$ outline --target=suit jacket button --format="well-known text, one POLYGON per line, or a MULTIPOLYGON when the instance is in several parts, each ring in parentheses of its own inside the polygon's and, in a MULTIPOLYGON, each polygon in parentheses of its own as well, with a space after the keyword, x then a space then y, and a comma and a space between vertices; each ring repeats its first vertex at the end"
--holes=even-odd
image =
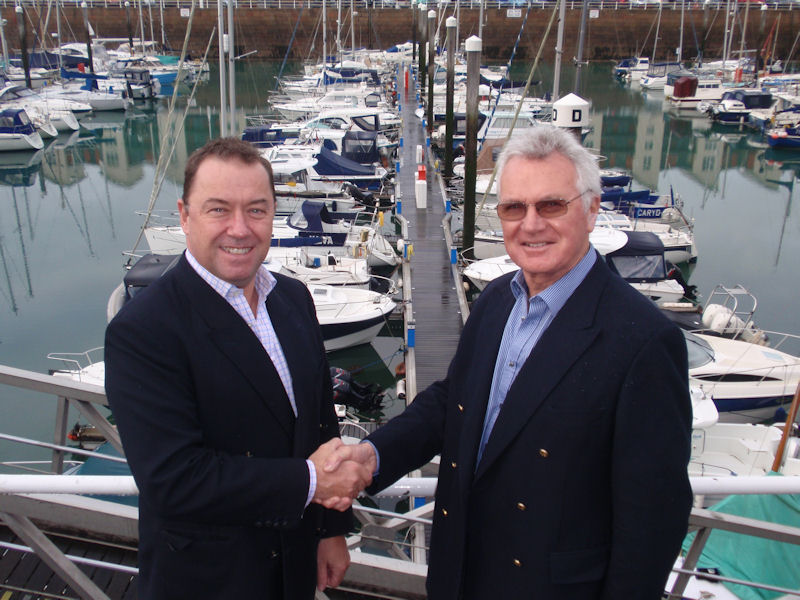
POLYGON ((253 457, 253 453, 250 451, 246 451, 245 454, 246 457, 253 457))
POLYGON ((549 452, 545 449, 543 448, 539 450, 539 454, 542 458, 546 458, 549 456, 549 452))
POLYGON ((454 461, 452 462, 451 463, 451 467, 455 469, 457 467, 457 463, 454 461))
POLYGON ((442 515, 446 517, 447 515, 448 517, 448 512, 447 510, 443 508, 441 512, 442 512, 442 515))
POLYGON ((512 562, 513 562, 513 565, 517 567, 521 567, 522 565, 521 561, 520 560, 515 558, 512 562))
POLYGON ((464 408, 462 404, 458 404, 457 407, 458 405, 458 410, 461 412, 465 411, 464 410, 464 408))
POLYGON ((276 558, 279 556, 279 552, 275 550, 272 550, 270 554, 271 558, 276 558))
POLYGON ((525 511, 527 507, 526 506, 524 503, 520 502, 519 501, 516 505, 517 509, 521 511, 525 511))

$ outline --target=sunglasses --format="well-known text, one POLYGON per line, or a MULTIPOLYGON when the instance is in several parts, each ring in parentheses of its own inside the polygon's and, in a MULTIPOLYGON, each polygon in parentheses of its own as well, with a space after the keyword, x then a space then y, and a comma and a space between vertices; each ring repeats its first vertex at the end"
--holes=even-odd
POLYGON ((521 201, 503 202, 497 204, 496 209, 498 216, 501 220, 512 221, 522 220, 526 216, 528 207, 533 206, 540 217, 550 219, 560 217, 567 213, 568 205, 575 200, 583 196, 583 192, 568 200, 560 199, 551 199, 534 202, 525 202, 521 201))

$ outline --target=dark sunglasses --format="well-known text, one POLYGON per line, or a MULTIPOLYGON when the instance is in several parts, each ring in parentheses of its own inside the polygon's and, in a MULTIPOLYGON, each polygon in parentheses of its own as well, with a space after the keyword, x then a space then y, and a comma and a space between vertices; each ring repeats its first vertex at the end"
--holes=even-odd
POLYGON ((528 206, 533 206, 537 212, 539 216, 549 219, 560 217, 567 213, 568 205, 575 200, 583 196, 583 192, 568 200, 558 199, 543 200, 535 202, 525 202, 521 201, 503 202, 497 204, 496 209, 498 216, 501 220, 513 221, 522 220, 526 215, 528 206))

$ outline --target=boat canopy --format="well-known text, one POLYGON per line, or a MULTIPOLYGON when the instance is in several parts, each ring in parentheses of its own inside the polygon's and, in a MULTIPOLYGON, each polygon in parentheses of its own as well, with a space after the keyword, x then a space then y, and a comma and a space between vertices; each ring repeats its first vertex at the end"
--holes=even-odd
POLYGON ((125 302, 129 301, 140 291, 155 281, 159 278, 180 259, 181 254, 175 255, 146 254, 139 259, 128 271, 123 278, 125 293, 125 302))
POLYGON ((748 109, 770 109, 773 99, 771 93, 759 90, 737 89, 724 92, 721 100, 738 100, 748 109))
POLYGON ((605 255, 606 261, 610 268, 627 281, 636 283, 657 282, 667 278, 666 263, 664 256, 664 246, 658 236, 652 232, 634 231, 622 231, 628 238, 627 243, 622 247, 605 255))
POLYGON ((342 148, 341 155, 345 158, 347 158, 361 164, 375 163, 380 161, 380 156, 377 145, 377 132, 361 131, 353 131, 346 132, 342 140, 342 148))

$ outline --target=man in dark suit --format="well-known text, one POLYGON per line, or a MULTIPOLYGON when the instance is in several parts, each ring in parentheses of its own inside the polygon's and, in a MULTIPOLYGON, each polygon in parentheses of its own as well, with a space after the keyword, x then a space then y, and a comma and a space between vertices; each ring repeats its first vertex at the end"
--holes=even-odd
POLYGON ((351 497, 370 480, 370 472, 352 461, 336 477, 322 471, 322 459, 341 443, 333 407, 329 370, 311 296, 302 283, 267 271, 262 265, 270 244, 275 201, 271 166, 255 149, 240 140, 226 139, 212 141, 189 157, 182 199, 177 202, 188 249, 176 265, 124 307, 107 328, 105 349, 107 393, 139 491, 139 596, 146 599, 211 598, 262 598, 311 599, 317 587, 339 584, 350 561, 343 535, 351 527, 352 513, 326 509, 316 503, 335 495, 337 509, 348 509, 351 497))
POLYGON ((599 207, 600 179, 596 161, 568 132, 543 125, 508 142, 499 159, 499 212, 508 253, 521 270, 493 281, 474 304, 446 378, 420 393, 406 411, 367 438, 370 443, 340 448, 324 467, 331 471, 343 457, 359 459, 377 473, 371 493, 441 454, 427 585, 430 599, 533 598, 540 600, 658 600, 685 533, 692 498, 686 469, 690 453, 691 414, 686 349, 682 334, 649 301, 611 271, 588 242, 599 207))

